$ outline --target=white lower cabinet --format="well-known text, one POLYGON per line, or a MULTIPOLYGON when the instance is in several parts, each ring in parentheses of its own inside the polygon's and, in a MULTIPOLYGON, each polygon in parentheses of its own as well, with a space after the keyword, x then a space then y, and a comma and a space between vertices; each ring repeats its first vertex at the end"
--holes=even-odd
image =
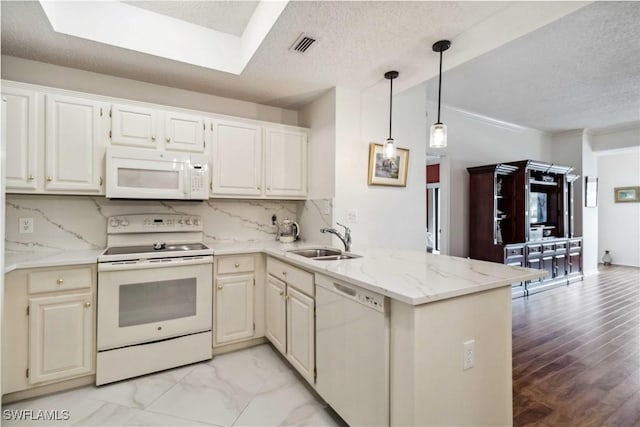
POLYGON ((4 308, 2 327, 2 348, 11 350, 2 352, 2 390, 4 394, 26 390, 36 387, 92 375, 95 371, 95 324, 96 312, 95 307, 97 274, 95 264, 86 265, 15 270, 5 275, 4 308))
POLYGON ((314 336, 315 332, 314 327, 314 299, 289 286, 287 290, 287 304, 286 308, 287 318, 287 346, 286 357, 295 368, 313 384, 315 363, 314 350, 314 336))
POLYGON ((29 372, 29 382, 32 384, 91 373, 93 368, 92 358, 93 354, 93 324, 92 293, 88 293, 33 298, 29 299, 29 345, 30 349, 29 372))
POLYGON ((214 347, 245 341, 262 336, 262 324, 261 319, 263 312, 263 304, 255 302, 263 297, 262 287, 256 287, 256 276, 263 277, 258 275, 257 270, 260 255, 251 254, 215 257, 214 310, 213 328, 214 332, 214 347))
POLYGON ((298 372, 311 384, 315 384, 315 306, 314 297, 313 274, 307 272, 272 258, 267 259, 267 284, 265 308, 266 336, 271 342, 287 359, 298 372))
POLYGON ((286 352, 286 299, 285 301, 286 284, 280 280, 268 275, 267 279, 265 295, 265 335, 278 350, 285 355, 286 352))
POLYGON ((220 343, 224 343, 252 337, 254 330, 253 304, 254 298, 254 276, 252 275, 242 275, 227 277, 222 277, 217 279, 216 301, 216 342, 220 343))

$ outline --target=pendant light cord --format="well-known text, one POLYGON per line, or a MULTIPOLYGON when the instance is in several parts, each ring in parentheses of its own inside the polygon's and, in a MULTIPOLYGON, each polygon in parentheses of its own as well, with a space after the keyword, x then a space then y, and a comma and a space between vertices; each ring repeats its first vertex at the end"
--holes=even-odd
POLYGON ((441 86, 442 74, 442 59, 443 51, 444 50, 440 49, 440 58, 439 73, 439 77, 438 98, 438 110, 437 123, 440 123, 440 119, 441 99, 441 90, 442 84, 441 86))
POLYGON ((391 134, 392 136, 392 104, 393 84, 393 78, 391 78, 390 81, 390 94, 389 123, 389 139, 392 139, 391 134))

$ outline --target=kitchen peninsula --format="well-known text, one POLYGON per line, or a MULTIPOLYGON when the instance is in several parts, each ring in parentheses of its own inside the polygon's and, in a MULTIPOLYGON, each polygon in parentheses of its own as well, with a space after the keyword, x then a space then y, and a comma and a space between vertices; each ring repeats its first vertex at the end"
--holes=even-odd
MULTIPOLYGON (((342 283, 351 284, 386 298, 388 365, 380 374, 388 384, 389 407, 383 425, 411 425, 478 424, 507 425, 512 422, 511 363, 511 284, 541 277, 545 272, 480 261, 407 250, 365 249, 354 251, 362 257, 340 261, 320 261, 303 258, 287 251, 296 248, 310 247, 309 243, 283 244, 262 241, 245 243, 211 245, 216 259, 249 254, 263 260, 256 263, 257 288, 264 289, 266 272, 257 271, 272 259, 316 275, 316 287, 319 275, 342 283), (474 341, 474 367, 463 370, 463 344, 469 341, 474 341)), ((60 266, 95 262, 96 252, 87 253, 51 254, 51 258, 41 255, 30 258, 23 255, 6 257, 8 283, 11 287, 11 275, 22 269, 60 266)), ((317 382, 339 373, 319 369, 317 382)), ((256 298, 265 294, 261 291, 255 293, 256 298)), ((264 311, 255 310, 257 316, 264 311)))

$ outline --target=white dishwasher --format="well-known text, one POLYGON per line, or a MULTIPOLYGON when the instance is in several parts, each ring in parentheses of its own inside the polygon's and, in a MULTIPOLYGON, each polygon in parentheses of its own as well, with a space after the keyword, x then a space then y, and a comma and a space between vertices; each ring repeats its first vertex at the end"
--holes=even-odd
POLYGON ((316 274, 316 366, 317 372, 316 389, 321 396, 350 426, 389 426, 389 304, 387 298, 364 289, 320 274, 316 274))

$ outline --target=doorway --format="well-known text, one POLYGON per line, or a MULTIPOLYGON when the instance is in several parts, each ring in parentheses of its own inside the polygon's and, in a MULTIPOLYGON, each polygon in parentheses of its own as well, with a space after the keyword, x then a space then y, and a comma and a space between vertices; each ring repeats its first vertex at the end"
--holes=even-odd
POLYGON ((440 173, 440 156, 427 156, 426 161, 426 230, 426 248, 427 252, 439 254, 441 250, 442 235, 441 216, 442 207, 441 198, 440 173))

